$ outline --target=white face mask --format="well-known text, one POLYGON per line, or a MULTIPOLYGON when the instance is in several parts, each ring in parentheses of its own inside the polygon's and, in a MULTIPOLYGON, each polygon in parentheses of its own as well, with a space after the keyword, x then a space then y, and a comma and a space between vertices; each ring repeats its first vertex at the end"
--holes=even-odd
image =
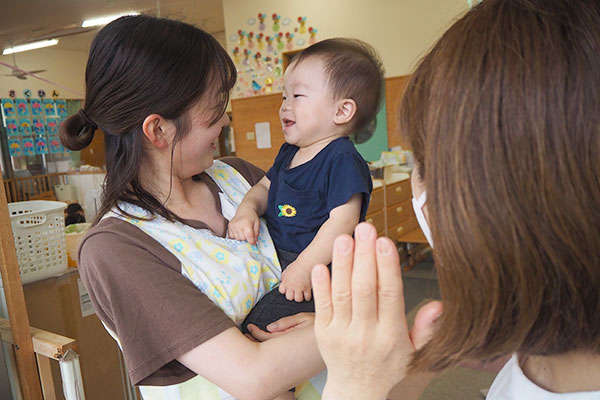
POLYGON ((425 236, 429 244, 433 249, 434 245, 430 229, 422 209, 425 204, 427 200, 426 192, 424 191, 418 199, 412 198, 413 209, 414 209, 419 225, 425 236))

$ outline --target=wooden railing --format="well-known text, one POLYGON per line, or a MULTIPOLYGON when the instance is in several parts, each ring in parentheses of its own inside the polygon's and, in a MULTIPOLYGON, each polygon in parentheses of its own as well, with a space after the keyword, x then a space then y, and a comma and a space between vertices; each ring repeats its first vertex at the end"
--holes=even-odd
POLYGON ((55 200, 54 189, 55 185, 68 183, 67 177, 68 173, 64 172, 62 173, 56 173, 37 175, 27 177, 8 179, 4 180, 4 189, 6 194, 7 202, 13 202, 33 200, 55 200))
MULTIPOLYGON (((65 379, 68 377, 63 376, 63 382, 76 382, 76 385, 71 384, 63 388, 67 397, 73 399, 84 399, 82 387, 80 368, 78 364, 78 358, 75 352, 77 345, 75 340, 67 337, 31 327, 31 333, 33 345, 33 349, 36 357, 39 377, 44 400, 57 400, 57 395, 52 376, 51 365, 51 359, 64 364, 71 364, 67 370, 74 369, 74 379, 65 379)), ((15 345, 9 321, 5 319, 0 318, 0 340, 15 345)), ((66 370, 63 366, 61 372, 66 370)))

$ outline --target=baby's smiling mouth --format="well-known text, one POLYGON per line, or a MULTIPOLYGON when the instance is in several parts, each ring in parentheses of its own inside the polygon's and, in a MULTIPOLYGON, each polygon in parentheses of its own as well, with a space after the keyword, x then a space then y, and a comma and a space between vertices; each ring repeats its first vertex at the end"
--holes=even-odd
POLYGON ((295 124, 295 121, 285 118, 282 119, 283 127, 286 128, 287 128, 295 124))

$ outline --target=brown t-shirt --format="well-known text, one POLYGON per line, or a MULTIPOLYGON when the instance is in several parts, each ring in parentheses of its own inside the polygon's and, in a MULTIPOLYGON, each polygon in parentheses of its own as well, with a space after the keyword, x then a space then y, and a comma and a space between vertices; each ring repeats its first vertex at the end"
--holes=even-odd
MULTIPOLYGON (((79 267, 81 277, 89 292, 91 300, 99 317, 118 337, 121 343, 127 368, 133 384, 162 386, 181 383, 196 375, 175 359, 225 330, 235 326, 232 320, 188 279, 181 274, 180 262, 171 252, 134 225, 117 218, 106 218, 92 228, 83 240, 79 250, 79 267)), ((241 173, 251 185, 256 184, 264 174, 262 170, 238 158, 228 157, 221 159, 241 173)), ((219 188, 206 174, 202 174, 202 180, 207 183, 219 207, 219 188)), ((186 224, 198 229, 208 229, 207 225, 200 221, 187 220, 186 224)))

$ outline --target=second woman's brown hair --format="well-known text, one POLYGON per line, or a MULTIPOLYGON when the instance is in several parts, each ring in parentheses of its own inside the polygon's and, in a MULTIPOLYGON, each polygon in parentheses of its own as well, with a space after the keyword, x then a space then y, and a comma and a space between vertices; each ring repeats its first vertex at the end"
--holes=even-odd
POLYGON ((434 255, 444 307, 438 330, 429 344, 416 354, 414 368, 440 370, 466 359, 488 359, 514 352, 537 355, 557 355, 573 351, 600 352, 600 89, 600 3, 596 1, 550 0, 484 0, 448 30, 418 67, 409 84, 401 108, 401 128, 411 142, 426 185, 430 223, 435 244, 434 255))

